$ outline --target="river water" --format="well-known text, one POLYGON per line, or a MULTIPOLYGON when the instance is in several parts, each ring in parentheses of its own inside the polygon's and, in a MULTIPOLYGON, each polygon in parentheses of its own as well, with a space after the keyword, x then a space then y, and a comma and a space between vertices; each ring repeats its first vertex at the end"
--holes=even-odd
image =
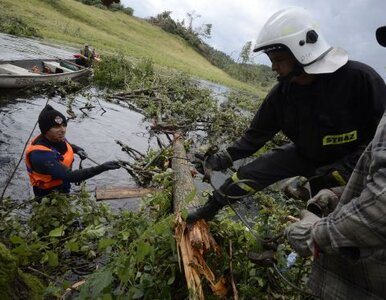
MULTIPOLYGON (((66 137, 70 142, 82 147, 86 150, 90 158, 101 163, 105 161, 118 159, 129 160, 128 156, 114 140, 119 140, 133 148, 145 153, 149 147, 155 146, 155 139, 149 139, 148 123, 143 121, 142 115, 121 106, 108 102, 93 88, 89 88, 87 92, 93 95, 92 103, 97 106, 85 116, 80 109, 90 100, 81 95, 76 95, 71 107, 77 116, 74 120, 69 120, 66 137)), ((58 97, 48 99, 47 96, 28 96, 16 93, 0 92, 0 192, 2 192, 7 181, 22 156, 23 149, 33 129, 39 114, 47 102, 65 115, 69 99, 58 97)), ((40 58, 57 57, 68 59, 79 50, 44 44, 37 40, 18 38, 0 33, 0 60, 6 60, 28 58, 40 58)), ((119 169, 106 172, 87 180, 87 190, 93 192, 96 187, 111 186, 135 186, 134 181, 124 169, 119 169)), ((33 197, 33 192, 30 186, 23 159, 6 191, 5 196, 11 196, 16 202, 33 197)), ((138 199, 129 201, 115 200, 109 202, 114 207, 125 207, 133 209, 138 205, 138 199)), ((223 95, 228 89, 214 84, 207 84, 214 91, 221 101, 225 99, 223 95)), ((90 167, 94 165, 91 161, 85 160, 82 167, 90 167)), ((75 157, 74 168, 78 167, 79 159, 75 157)), ((39 129, 35 128, 32 137, 40 133, 39 129)))

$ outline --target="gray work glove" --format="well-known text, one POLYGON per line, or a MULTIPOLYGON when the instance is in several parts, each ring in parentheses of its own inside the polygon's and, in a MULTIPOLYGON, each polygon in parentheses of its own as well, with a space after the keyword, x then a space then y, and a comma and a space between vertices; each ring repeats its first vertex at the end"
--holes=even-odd
POLYGON ((78 155, 81 160, 86 160, 84 159, 88 158, 88 156, 85 150, 83 149, 79 149, 76 154, 78 155))
POLYGON ((121 163, 118 161, 109 161, 107 162, 106 162, 100 165, 104 170, 104 171, 117 169, 121 168, 121 163))
POLYGON ((195 166, 196 170, 202 174, 205 174, 203 165, 205 162, 205 168, 214 170, 215 171, 220 171, 225 170, 233 165, 233 161, 229 153, 225 150, 221 150, 214 154, 209 156, 205 159, 204 154, 200 153, 196 153, 195 156, 196 159, 194 163, 195 163, 195 166))
POLYGON ((282 190, 288 198, 289 197, 302 200, 305 201, 309 200, 311 196, 309 191, 305 186, 307 182, 307 178, 301 176, 297 176, 289 179, 283 184, 282 189, 282 190))
POLYGON ((316 251, 315 244, 312 238, 311 233, 314 224, 318 222, 320 218, 314 214, 306 210, 302 210, 300 216, 300 221, 297 222, 290 225, 285 229, 284 233, 292 247, 299 255, 303 257, 307 257, 312 255, 316 255, 316 251))
POLYGON ((337 194, 330 189, 322 189, 312 198, 307 202, 307 210, 308 210, 320 216, 326 216, 332 212, 335 208, 339 202, 339 198, 337 194))

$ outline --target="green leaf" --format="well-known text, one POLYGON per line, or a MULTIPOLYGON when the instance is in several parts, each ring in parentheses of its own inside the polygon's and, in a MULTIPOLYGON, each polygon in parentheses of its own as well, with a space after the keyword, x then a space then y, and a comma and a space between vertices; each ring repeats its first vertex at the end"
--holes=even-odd
POLYGON ((111 271, 109 270, 105 270, 100 272, 91 274, 88 279, 86 283, 87 284, 82 285, 80 298, 83 299, 96 299, 100 297, 104 289, 108 287, 111 283, 113 280, 113 275, 111 271))
POLYGON ((188 215, 188 211, 186 207, 182 209, 181 212, 181 217, 184 219, 182 220, 186 220, 188 215))
POLYGON ((148 243, 142 241, 138 243, 137 250, 137 254, 136 256, 137 262, 143 262, 146 256, 150 254, 153 249, 153 247, 148 243))
POLYGON ((62 226, 59 227, 54 229, 50 231, 49 236, 52 237, 60 237, 64 235, 64 227, 62 226))
POLYGON ((12 248, 12 253, 22 256, 28 256, 32 255, 31 251, 29 249, 26 244, 22 244, 17 247, 13 249, 12 248))
POLYGON ((47 251, 48 260, 48 264, 53 267, 59 266, 58 265, 58 254, 55 252, 51 251, 47 251))
POLYGON ((25 243, 24 239, 20 238, 22 237, 16 236, 15 235, 10 237, 10 241, 14 244, 20 244, 25 243))
POLYGON ((258 282, 258 283, 260 287, 264 287, 264 282, 263 278, 259 277, 257 278, 258 282))
POLYGON ((112 239, 103 239, 99 241, 98 249, 100 250, 104 250, 108 247, 116 243, 116 240, 112 239))
POLYGON ((183 204, 189 204, 194 198, 195 197, 197 192, 196 189, 193 189, 185 198, 183 202, 185 203, 183 204))
POLYGON ((70 282, 66 280, 64 280, 62 284, 62 287, 65 291, 66 289, 71 287, 71 282, 70 282))
POLYGON ((130 231, 123 231, 122 233, 121 231, 122 239, 123 240, 128 240, 128 239, 130 236, 130 231))
POLYGON ((144 294, 142 290, 135 287, 134 287, 131 289, 135 292, 134 293, 132 297, 132 299, 137 299, 142 298, 144 294))
POLYGON ((168 285, 174 284, 172 283, 175 281, 175 277, 173 276, 169 278, 167 282, 168 285))
POLYGON ((79 245, 78 243, 73 241, 70 241, 66 243, 66 247, 69 251, 74 252, 80 251, 79 250, 79 245))
POLYGON ((101 224, 100 224, 96 226, 90 226, 85 229, 81 234, 88 238, 98 238, 102 237, 105 233, 106 231, 106 227, 105 227, 101 224))
POLYGON ((113 299, 111 294, 105 294, 102 296, 102 300, 112 300, 113 299))

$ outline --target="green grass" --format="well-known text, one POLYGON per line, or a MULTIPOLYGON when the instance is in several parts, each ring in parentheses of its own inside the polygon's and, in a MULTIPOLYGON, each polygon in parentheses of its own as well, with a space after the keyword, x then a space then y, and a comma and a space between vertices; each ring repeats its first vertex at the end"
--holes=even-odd
POLYGON ((19 17, 28 25, 37 28, 45 40, 77 47, 82 47, 83 43, 88 43, 100 53, 120 53, 133 58, 150 57, 156 65, 179 70, 200 78, 208 80, 232 87, 250 91, 262 96, 267 92, 260 89, 233 79, 222 70, 213 66, 202 56, 191 48, 185 41, 178 37, 165 32, 141 19, 119 12, 113 12, 85 5, 79 2, 72 0, 0 0, 0 13, 19 17))

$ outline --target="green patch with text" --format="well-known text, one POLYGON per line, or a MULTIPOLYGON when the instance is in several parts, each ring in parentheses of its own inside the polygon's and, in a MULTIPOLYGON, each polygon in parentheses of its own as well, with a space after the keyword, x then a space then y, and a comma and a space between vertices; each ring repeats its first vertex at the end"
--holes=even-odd
POLYGON ((357 130, 355 130, 350 132, 337 135, 328 135, 323 137, 323 144, 324 146, 329 145, 335 145, 347 143, 357 140, 357 130))

